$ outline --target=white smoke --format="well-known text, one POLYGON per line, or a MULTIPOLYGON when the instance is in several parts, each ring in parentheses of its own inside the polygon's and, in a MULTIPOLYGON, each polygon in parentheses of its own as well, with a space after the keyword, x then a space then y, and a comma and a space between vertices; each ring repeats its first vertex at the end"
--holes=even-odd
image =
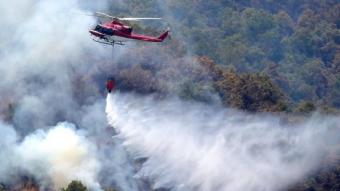
POLYGON ((299 180, 312 171, 316 169, 329 153, 339 152, 339 140, 337 136, 340 131, 340 119, 336 117, 329 117, 316 115, 299 123, 282 122, 280 117, 247 114, 242 112, 194 103, 183 102, 175 99, 158 100, 152 97, 141 97, 128 94, 117 94, 107 96, 107 105, 106 110, 110 124, 117 129, 127 149, 137 158, 148 158, 137 174, 138 177, 150 177, 154 182, 154 188, 171 188, 175 190, 200 190, 204 191, 217 190, 232 190, 236 191, 255 190, 266 190, 270 191, 283 189, 299 180))
MULTIPOLYGON (((55 186, 63 186, 68 182, 78 179, 93 189, 99 189, 99 182, 106 187, 114 185, 118 188, 135 188, 134 181, 130 174, 132 168, 123 149, 111 139, 113 132, 105 132, 107 125, 104 111, 105 107, 98 85, 91 78, 93 74, 101 72, 105 79, 107 75, 102 72, 100 67, 105 64, 111 64, 111 47, 106 47, 92 41, 88 30, 96 24, 97 19, 79 14, 74 14, 74 10, 101 11, 108 8, 108 1, 95 2, 78 0, 13 0, 11 1, 0 1, 1 22, 0 39, 0 112, 0 117, 4 118, 4 111, 8 112, 7 120, 13 124, 7 125, 1 124, 0 131, 1 135, 0 164, 0 183, 8 184, 19 176, 31 175, 40 182, 42 187, 55 186), (87 79, 85 84, 81 84, 76 80, 79 76, 87 79), (68 121, 84 131, 77 130, 68 123, 58 123, 61 121, 68 121), (120 157, 112 159, 116 162, 109 162, 108 157, 113 158, 117 151, 120 157), (82 99, 78 99, 76 95, 80 95, 82 99)), ((124 49, 115 46, 115 55, 117 59, 124 49)))
POLYGON ((17 127, 29 128, 32 130, 45 127, 53 124, 58 112, 62 112, 64 116, 69 116, 73 113, 72 108, 76 108, 76 104, 72 97, 72 81, 73 67, 77 67, 77 73, 82 73, 85 69, 91 68, 91 63, 87 63, 84 57, 87 51, 97 48, 99 53, 101 49, 96 47, 91 41, 87 32, 88 30, 95 22, 94 18, 77 15, 70 15, 68 11, 79 7, 77 0, 65 1, 51 1, 53 0, 41 1, 33 1, 17 2, 19 1, 3 2, 0 5, 0 11, 6 15, 1 18, 0 22, 8 27, 2 29, 0 33, 4 43, 1 45, 0 72, 2 79, 0 83, 0 97, 3 99, 10 99, 18 105, 13 117, 17 127), (57 104, 54 100, 58 100, 57 104))
POLYGON ((15 131, 12 127, 1 124, 1 129, 6 132, 5 138, 0 141, 1 148, 0 153, 0 160, 6 163, 1 165, 0 176, 0 181, 11 182, 11 176, 16 174, 15 169, 32 175, 39 181, 41 188, 48 188, 52 185, 55 190, 59 189, 66 186, 73 180, 80 180, 92 190, 100 190, 100 186, 98 182, 97 175, 100 169, 100 164, 96 156, 97 155, 95 147, 87 139, 82 131, 76 130, 74 125, 69 123, 60 123, 53 127, 47 131, 39 130, 25 137, 23 141, 19 142, 15 131), (12 160, 7 160, 9 156, 12 160))

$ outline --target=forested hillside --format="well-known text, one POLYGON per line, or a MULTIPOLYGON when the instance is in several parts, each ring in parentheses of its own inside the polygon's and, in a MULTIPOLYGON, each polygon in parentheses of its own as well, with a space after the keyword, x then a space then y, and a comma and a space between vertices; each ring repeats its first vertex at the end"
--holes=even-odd
MULTIPOLYGON (((117 63, 125 68, 119 68, 119 72, 115 74, 124 84, 119 84, 123 89, 136 90, 140 92, 174 92, 185 98, 207 101, 211 92, 216 91, 224 104, 252 111, 278 111, 291 110, 301 112, 313 111, 316 107, 328 111, 330 107, 340 109, 340 2, 336 0, 319 1, 315 0, 284 1, 274 0, 215 0, 211 1, 197 0, 170 1, 145 0, 141 1, 127 1, 121 6, 112 5, 110 12, 124 15, 153 16, 161 16, 167 20, 172 30, 172 39, 161 45, 156 51, 157 59, 153 59, 153 55, 143 48, 132 49, 129 55, 137 51, 132 60, 136 63, 132 68, 126 67, 126 63, 117 63), (195 70, 184 58, 189 55, 194 58, 205 69, 195 70), (184 75, 178 75, 177 71, 183 71, 184 75), (172 89, 171 85, 180 89, 172 89), (189 76, 187 71, 192 71, 189 76)), ((336 158, 331 164, 315 172, 303 181, 292 186, 290 190, 339 190, 339 162, 336 158)), ((135 24, 135 30, 155 35, 159 33, 153 30, 158 24, 135 24)), ((159 31, 168 25, 159 26, 159 31)))
MULTIPOLYGON (((181 55, 186 54, 202 56, 206 56, 222 67, 232 69, 239 73, 248 73, 257 72, 267 75, 286 95, 290 103, 296 104, 304 101, 308 101, 320 106, 340 107, 340 3, 336 0, 319 1, 313 0, 286 1, 270 0, 222 0, 206 1, 202 0, 192 1, 188 0, 178 1, 169 1, 144 0, 142 1, 129 1, 119 6, 112 4, 111 11, 122 15, 157 16, 162 16, 168 21, 172 29, 172 43, 170 47, 175 55, 181 55)), ((143 31, 148 31, 148 27, 143 31)))

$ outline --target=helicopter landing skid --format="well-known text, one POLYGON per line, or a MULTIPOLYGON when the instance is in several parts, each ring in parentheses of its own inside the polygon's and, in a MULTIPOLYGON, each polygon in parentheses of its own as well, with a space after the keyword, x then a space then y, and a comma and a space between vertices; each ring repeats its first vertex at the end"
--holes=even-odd
POLYGON ((108 45, 110 45, 114 46, 115 44, 120 45, 126 45, 124 43, 120 41, 110 40, 105 39, 101 40, 95 39, 93 37, 92 41, 93 40, 96 42, 108 45))

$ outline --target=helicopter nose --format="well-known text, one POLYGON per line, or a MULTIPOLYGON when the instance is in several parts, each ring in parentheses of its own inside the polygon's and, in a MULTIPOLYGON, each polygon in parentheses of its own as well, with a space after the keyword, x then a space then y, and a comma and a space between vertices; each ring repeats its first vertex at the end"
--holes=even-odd
POLYGON ((89 32, 91 35, 95 35, 95 32, 93 30, 89 30, 89 32))
POLYGON ((94 30, 89 30, 90 34, 95 36, 98 37, 103 37, 104 35, 94 30))

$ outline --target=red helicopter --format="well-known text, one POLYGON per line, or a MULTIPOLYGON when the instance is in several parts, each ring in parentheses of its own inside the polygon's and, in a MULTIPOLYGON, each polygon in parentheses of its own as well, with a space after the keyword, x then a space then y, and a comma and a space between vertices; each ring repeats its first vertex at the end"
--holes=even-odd
POLYGON ((168 30, 163 33, 158 37, 146 36, 147 35, 136 34, 131 31, 133 31, 132 27, 124 24, 120 21, 129 21, 152 20, 159 20, 162 18, 122 18, 116 17, 103 13, 99 12, 95 12, 94 16, 102 18, 107 18, 111 20, 110 22, 106 22, 102 24, 97 24, 95 28, 91 30, 89 30, 90 34, 93 35, 99 39, 93 39, 97 42, 112 45, 116 44, 120 45, 124 45, 124 40, 118 40, 117 38, 122 37, 120 38, 130 39, 149 42, 161 42, 165 39, 167 38, 169 31, 170 30, 168 30))

